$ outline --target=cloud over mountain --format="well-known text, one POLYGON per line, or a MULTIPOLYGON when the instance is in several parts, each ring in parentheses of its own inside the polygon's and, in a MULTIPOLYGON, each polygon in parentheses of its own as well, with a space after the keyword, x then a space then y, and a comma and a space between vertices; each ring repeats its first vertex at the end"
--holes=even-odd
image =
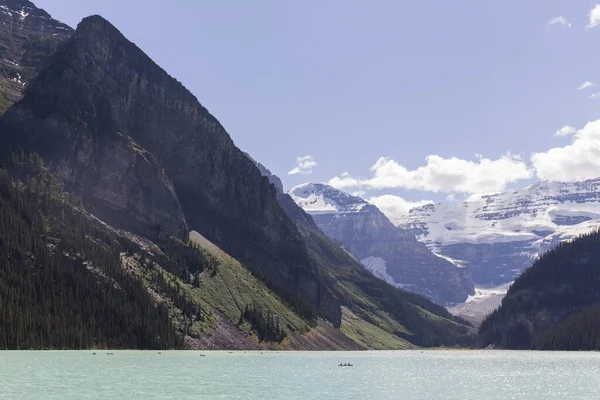
POLYGON ((538 178, 543 180, 572 182, 595 178, 600 176, 600 120, 587 123, 585 127, 577 131, 574 135, 570 144, 566 146, 553 148, 545 152, 536 153, 532 154, 531 159, 532 164, 538 178))
POLYGON ((296 163, 296 167, 288 172, 289 175, 305 174, 304 175, 312 174, 313 170, 318 164, 314 159, 313 156, 308 155, 306 156, 297 157, 296 163))
POLYGON ((509 153, 495 160, 479 156, 476 161, 461 159, 456 157, 446 158, 436 155, 431 155, 426 158, 426 164, 412 171, 391 158, 381 157, 371 169, 372 177, 364 179, 356 178, 347 173, 333 178, 329 181, 329 185, 342 189, 355 188, 378 189, 403 189, 453 193, 472 193, 496 191, 504 189, 507 185, 517 181, 531 178, 533 173, 520 157, 509 153))

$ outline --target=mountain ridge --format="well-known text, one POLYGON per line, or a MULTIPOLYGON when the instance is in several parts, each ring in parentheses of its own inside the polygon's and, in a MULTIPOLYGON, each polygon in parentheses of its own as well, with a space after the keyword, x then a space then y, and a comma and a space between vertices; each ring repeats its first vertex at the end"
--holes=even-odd
POLYGON ((362 199, 324 184, 309 183, 292 188, 289 193, 297 204, 310 214, 317 225, 328 236, 344 244, 371 272, 390 283, 426 296, 443 304, 459 303, 467 299, 467 296, 474 293, 468 268, 461 268, 447 260, 432 253, 408 231, 398 228, 375 206, 362 199))

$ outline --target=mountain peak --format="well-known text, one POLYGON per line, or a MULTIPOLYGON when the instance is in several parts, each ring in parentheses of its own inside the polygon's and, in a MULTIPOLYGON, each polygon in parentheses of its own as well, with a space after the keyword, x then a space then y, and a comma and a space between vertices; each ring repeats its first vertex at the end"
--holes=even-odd
POLYGON ((102 16, 98 15, 93 15, 83 18, 77 26, 76 30, 76 34, 100 34, 106 37, 118 38, 124 40, 128 41, 125 37, 115 26, 102 16))
POLYGON ((362 211, 364 207, 370 204, 361 198, 354 196, 325 184, 317 183, 305 183, 297 186, 291 189, 289 193, 296 203, 306 211, 311 214, 330 213, 354 213, 362 211))

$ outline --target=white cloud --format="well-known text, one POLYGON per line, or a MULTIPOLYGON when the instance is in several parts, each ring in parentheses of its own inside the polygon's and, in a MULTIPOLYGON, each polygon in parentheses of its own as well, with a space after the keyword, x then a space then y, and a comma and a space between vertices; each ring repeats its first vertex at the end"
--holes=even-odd
POLYGON ((588 179, 596 178, 600 176, 600 119, 587 124, 584 128, 576 132, 570 144, 564 147, 554 148, 542 153, 534 153, 531 157, 531 161, 536 172, 537 177, 542 180, 561 181, 580 181, 588 179))
POLYGON ((474 161, 460 159, 455 157, 447 159, 436 155, 431 155, 426 158, 426 165, 413 170, 408 169, 391 158, 381 157, 371 169, 372 177, 367 179, 359 179, 345 173, 330 180, 329 184, 339 189, 355 188, 384 189, 398 188, 436 192, 457 193, 471 193, 495 191, 504 189, 508 184, 532 177, 532 172, 520 158, 510 153, 496 160, 481 157, 474 161))
POLYGON ((548 24, 551 25, 559 25, 561 26, 570 28, 572 25, 567 19, 562 16, 558 16, 548 21, 548 24))
POLYGON ((568 125, 566 125, 562 127, 562 128, 555 132, 555 136, 567 136, 576 133, 577 129, 573 127, 568 125))
POLYGON ((319 164, 314 160, 313 156, 308 155, 306 156, 297 157, 296 162, 297 163, 296 167, 288 172, 289 175, 303 174, 305 175, 312 174, 314 168, 319 164))
POLYGON ((600 4, 598 4, 589 12, 588 16, 589 18, 589 22, 585 29, 589 29, 597 27, 600 23, 600 4))
POLYGON ((585 90, 589 88, 595 87, 595 83, 593 82, 587 81, 583 83, 576 89, 580 91, 585 90))
POLYGON ((408 201, 401 197, 393 195, 382 195, 384 196, 372 197, 367 200, 377 207, 396 225, 401 222, 402 217, 408 215, 409 211, 414 208, 433 203, 432 201, 425 200, 414 202, 408 201))
POLYGON ((594 93, 589 97, 592 99, 596 99, 600 97, 600 92, 596 92, 598 93, 594 93))

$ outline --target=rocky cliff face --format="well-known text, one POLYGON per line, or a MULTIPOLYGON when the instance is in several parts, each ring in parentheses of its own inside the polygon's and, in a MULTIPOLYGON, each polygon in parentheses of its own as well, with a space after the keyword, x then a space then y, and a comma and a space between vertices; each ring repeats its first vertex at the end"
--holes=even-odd
POLYGON ((38 8, 28 0, 0 0, 0 115, 2 115, 9 106, 20 99, 27 84, 41 69, 44 64, 62 42, 66 40, 73 32, 70 27, 53 19, 47 12, 38 8))
POLYGON ((417 241, 412 233, 395 227, 387 217, 376 207, 359 198, 322 184, 306 184, 291 189, 290 194, 297 204, 310 214, 317 225, 326 235, 344 244, 371 272, 392 284, 424 295, 443 304, 449 304, 465 301, 468 295, 474 293, 469 268, 464 268, 434 254, 423 244, 417 241))
POLYGON ((74 192, 80 195, 93 212, 119 226, 156 239, 194 229, 258 273, 267 276, 282 293, 297 296, 336 325, 341 322, 340 304, 318 278, 296 227, 279 206, 274 190, 251 160, 238 149, 219 122, 179 83, 158 66, 108 22, 95 15, 83 20, 69 40, 61 46, 45 68, 30 84, 23 100, 8 111, 0 122, 0 145, 4 152, 21 148, 36 151, 52 163, 74 192))
POLYGON ((400 227, 411 231, 433 251, 448 257, 458 260, 471 267, 474 281, 479 285, 498 285, 512 281, 540 255, 559 243, 596 229, 600 226, 600 179, 571 183, 538 183, 523 189, 488 195, 477 195, 460 204, 450 205, 441 204, 424 206, 414 210, 401 222, 400 227))

